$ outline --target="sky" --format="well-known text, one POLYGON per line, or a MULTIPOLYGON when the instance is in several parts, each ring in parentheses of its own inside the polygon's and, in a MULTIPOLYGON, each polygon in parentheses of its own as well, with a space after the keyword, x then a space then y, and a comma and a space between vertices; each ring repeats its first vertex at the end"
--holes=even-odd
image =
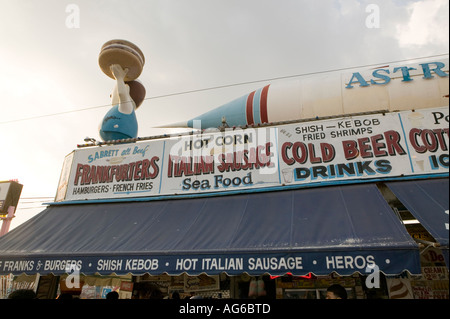
POLYGON ((46 208, 42 203, 54 201, 64 157, 75 149, 88 136, 99 140, 98 125, 110 107, 110 94, 115 82, 100 71, 98 57, 102 45, 112 39, 125 39, 134 43, 143 51, 146 61, 139 79, 147 89, 146 99, 137 111, 140 137, 174 133, 175 129, 156 129, 161 125, 187 120, 259 88, 265 85, 264 80, 317 72, 377 64, 449 53, 449 0, 138 0, 128 1, 106 0, 0 0, 0 181, 15 179, 24 186, 11 230, 46 208))

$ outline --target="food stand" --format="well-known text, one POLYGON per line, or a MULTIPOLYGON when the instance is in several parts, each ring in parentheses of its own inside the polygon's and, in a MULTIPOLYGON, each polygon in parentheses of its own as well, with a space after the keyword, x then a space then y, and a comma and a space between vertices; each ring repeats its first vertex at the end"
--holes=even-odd
POLYGON ((40 275, 37 291, 46 278, 50 287, 45 296, 52 298, 61 293, 68 292, 87 298, 103 298, 109 290, 119 290, 122 298, 170 297, 175 291, 185 297, 194 296, 232 298, 323 298, 327 285, 341 283, 353 298, 391 297, 406 284, 406 290, 396 296, 448 298, 448 106, 438 106, 413 111, 356 113, 338 116, 201 131, 171 136, 157 136, 81 145, 65 158, 55 200, 42 213, 0 238, 0 276, 40 275), (414 228, 407 229, 398 208, 399 203, 423 225, 422 234, 414 235, 414 228), (438 264, 431 264, 425 256, 438 256, 438 264), (430 246, 439 247, 440 252, 432 251, 430 246))

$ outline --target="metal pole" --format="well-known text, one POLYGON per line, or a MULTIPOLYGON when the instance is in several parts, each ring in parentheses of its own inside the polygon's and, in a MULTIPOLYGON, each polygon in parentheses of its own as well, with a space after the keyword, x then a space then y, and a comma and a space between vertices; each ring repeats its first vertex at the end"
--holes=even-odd
POLYGON ((14 215, 15 211, 15 207, 13 206, 9 206, 8 209, 8 213, 6 217, 2 217, 1 220, 3 221, 2 226, 0 232, 0 237, 8 233, 10 227, 11 221, 15 216, 14 215))

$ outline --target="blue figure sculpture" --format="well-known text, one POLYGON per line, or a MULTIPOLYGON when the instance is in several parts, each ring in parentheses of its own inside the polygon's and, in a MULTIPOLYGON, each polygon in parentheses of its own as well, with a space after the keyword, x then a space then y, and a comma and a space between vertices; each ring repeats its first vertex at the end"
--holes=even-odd
MULTIPOLYGON (((124 69, 118 64, 112 64, 110 67, 112 73, 116 81, 116 84, 111 96, 112 100, 112 107, 105 115, 101 124, 99 134, 104 141, 109 141, 122 139, 137 138, 138 124, 135 112, 137 106, 130 93, 130 85, 126 84, 124 80, 129 69, 124 69)), ((143 99, 143 98, 139 101, 136 101, 139 106, 143 99)))

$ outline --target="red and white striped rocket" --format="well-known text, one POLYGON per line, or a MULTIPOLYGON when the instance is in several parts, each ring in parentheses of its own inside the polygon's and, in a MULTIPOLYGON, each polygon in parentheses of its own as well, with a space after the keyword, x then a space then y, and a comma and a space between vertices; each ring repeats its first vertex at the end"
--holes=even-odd
POLYGON ((268 85, 187 121, 161 127, 195 127, 204 129, 221 127, 223 117, 229 126, 242 126, 329 116, 343 115, 371 111, 396 111, 440 107, 449 105, 449 57, 429 62, 419 61, 413 64, 405 65, 401 64, 344 73, 333 73, 300 78, 290 81, 282 81, 268 85))

